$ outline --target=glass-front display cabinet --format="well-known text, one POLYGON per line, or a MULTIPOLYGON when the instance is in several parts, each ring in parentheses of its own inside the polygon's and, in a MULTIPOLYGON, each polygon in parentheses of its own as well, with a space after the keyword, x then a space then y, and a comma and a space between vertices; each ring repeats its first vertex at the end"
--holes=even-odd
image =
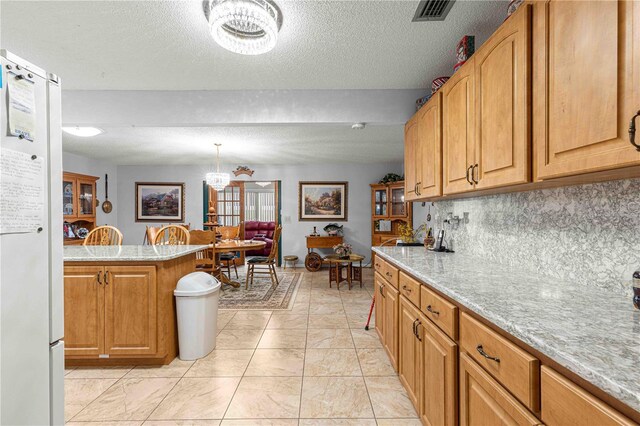
POLYGON ((95 227, 96 217, 97 198, 96 193, 96 184, 98 177, 67 172, 64 171, 62 185, 64 243, 67 244, 81 244, 85 235, 95 227))

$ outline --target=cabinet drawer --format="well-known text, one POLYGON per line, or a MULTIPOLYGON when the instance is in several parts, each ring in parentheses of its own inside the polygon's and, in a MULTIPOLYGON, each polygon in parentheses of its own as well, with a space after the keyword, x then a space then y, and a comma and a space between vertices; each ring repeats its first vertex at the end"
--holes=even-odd
POLYGON ((399 270, 398 269, 387 262, 385 262, 385 266, 383 275, 386 280, 395 288, 398 289, 399 274, 399 270))
POLYGON ((541 375, 542 403, 542 419, 548 426, 561 425, 599 426, 620 425, 634 425, 635 423, 567 379, 548 367, 543 365, 541 375))
POLYGON ((418 308, 420 305, 420 289, 421 285, 419 282, 400 271, 399 276, 399 292, 403 295, 418 308))
POLYGON ((460 426, 483 425, 510 425, 531 426, 543 424, 511 395, 482 368, 464 353, 460 353, 460 426))
POLYGON ((463 349, 488 372, 507 388, 510 392, 530 409, 535 412, 539 412, 539 383, 540 377, 539 360, 507 340, 491 329, 466 314, 462 313, 460 321, 460 342, 463 349))
POLYGON ((380 274, 384 277, 384 270, 386 263, 378 254, 375 255, 374 266, 374 270, 380 274))
POLYGON ((421 311, 450 337, 455 341, 458 337, 458 308, 425 286, 421 286, 420 305, 421 311))

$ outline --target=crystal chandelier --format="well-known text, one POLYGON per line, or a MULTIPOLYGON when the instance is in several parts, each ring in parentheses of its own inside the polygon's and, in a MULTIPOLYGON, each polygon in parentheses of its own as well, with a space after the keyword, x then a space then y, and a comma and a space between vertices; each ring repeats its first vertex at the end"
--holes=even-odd
POLYGON ((205 177, 207 184, 217 191, 223 190, 230 182, 230 175, 227 173, 220 173, 219 166, 219 153, 221 144, 216 143, 217 156, 216 163, 216 172, 207 173, 205 177))
POLYGON ((268 52, 274 48, 277 42, 278 32, 282 24, 282 17, 279 7, 271 0, 210 0, 205 2, 205 14, 209 23, 211 35, 218 44, 229 51, 246 55, 258 55, 268 52))

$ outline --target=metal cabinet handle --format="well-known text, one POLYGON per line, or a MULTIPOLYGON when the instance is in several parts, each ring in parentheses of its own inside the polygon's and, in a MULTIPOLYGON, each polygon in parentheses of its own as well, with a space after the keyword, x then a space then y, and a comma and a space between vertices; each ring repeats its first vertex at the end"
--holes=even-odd
POLYGON ((417 331, 416 324, 418 321, 418 319, 415 319, 412 326, 413 330, 413 335, 417 337, 417 331))
POLYGON ((640 109, 631 119, 629 127, 629 135, 630 143, 635 147, 637 151, 640 151, 640 144, 636 143, 635 140, 635 136, 636 128, 635 121, 638 116, 640 116, 640 109))
POLYGON ((416 185, 417 194, 420 195, 421 195, 420 188, 421 182, 418 182, 416 185))
POLYGON ((405 286, 404 284, 402 288, 406 291, 410 293, 412 290, 413 289, 407 288, 406 284, 405 286))
POLYGON ((387 298, 386 297, 384 293, 384 285, 379 285, 380 293, 383 298, 387 298))
POLYGON ((96 280, 97 278, 97 282, 100 286, 102 284, 101 275, 102 275, 102 271, 100 271, 97 273, 96 280))
POLYGON ((437 311, 433 310, 432 306, 430 305, 428 305, 426 309, 426 310, 434 315, 439 315, 439 311, 437 311))
POLYGON ((419 334, 418 327, 420 327, 422 325, 421 321, 418 320, 418 323, 417 323, 415 328, 416 332, 416 336, 419 341, 422 342, 422 340, 419 334))
POLYGON ((466 178, 467 182, 471 185, 473 185, 473 183, 469 175, 469 174, 473 167, 473 165, 470 165, 467 169, 466 174, 466 178))
POLYGON ((104 275, 104 279, 105 285, 109 285, 108 277, 109 271, 105 271, 104 275))
POLYGON ((483 349, 483 347, 480 343, 476 348, 479 353, 484 357, 487 359, 492 360, 498 363, 500 363, 500 359, 497 357, 490 356, 490 355, 486 353, 483 349))
POLYGON ((473 167, 471 175, 471 177, 475 184, 478 184, 479 182, 479 165, 477 164, 476 163, 473 167), (474 177, 476 170, 477 172, 477 178, 474 177))

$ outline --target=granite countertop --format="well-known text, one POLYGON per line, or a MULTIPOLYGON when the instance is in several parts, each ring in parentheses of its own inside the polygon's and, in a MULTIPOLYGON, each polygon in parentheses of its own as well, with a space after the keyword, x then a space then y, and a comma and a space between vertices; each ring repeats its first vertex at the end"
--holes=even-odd
POLYGON ((640 412, 640 311, 633 308, 631 298, 623 294, 594 287, 583 286, 498 264, 479 258, 457 253, 434 253, 418 247, 372 247, 377 254, 431 286, 557 362, 582 378, 634 409, 640 412))
POLYGON ((121 246, 64 246, 63 256, 64 262, 85 262, 108 261, 127 261, 140 262, 149 261, 153 262, 158 261, 165 261, 181 257, 201 250, 208 246, 200 245, 158 245, 154 246, 148 245, 125 245, 121 246))

